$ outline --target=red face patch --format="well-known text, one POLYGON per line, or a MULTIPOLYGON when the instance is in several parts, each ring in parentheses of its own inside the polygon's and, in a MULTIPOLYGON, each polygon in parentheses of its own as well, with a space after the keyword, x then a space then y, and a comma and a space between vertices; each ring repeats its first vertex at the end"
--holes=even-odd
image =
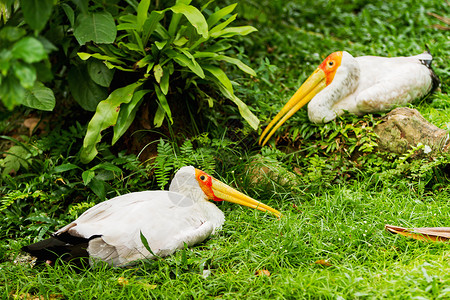
POLYGON ((341 64, 343 53, 342 51, 338 51, 331 54, 320 64, 319 68, 323 70, 325 74, 326 78, 326 84, 327 86, 331 83, 334 78, 337 69, 341 64))
POLYGON ((200 170, 196 169, 195 170, 195 176, 203 192, 207 195, 208 199, 211 199, 215 201, 224 201, 221 199, 216 197, 214 194, 212 187, 212 176, 200 170))

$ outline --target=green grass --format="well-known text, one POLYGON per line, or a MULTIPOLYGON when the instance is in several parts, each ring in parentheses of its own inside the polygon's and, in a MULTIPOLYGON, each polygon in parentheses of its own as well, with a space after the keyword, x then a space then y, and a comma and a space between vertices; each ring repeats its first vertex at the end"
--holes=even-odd
MULTIPOLYGON (((74 144, 67 148, 60 143, 41 153, 35 155, 28 171, 23 174, 2 180, 1 195, 39 191, 46 195, 19 199, 6 211, 0 212, 0 297, 4 299, 39 295, 49 299, 147 299, 156 298, 179 299, 193 298, 252 299, 379 299, 445 299, 450 297, 450 244, 422 242, 390 234, 383 229, 385 224, 412 227, 449 226, 450 207, 449 156, 440 156, 433 159, 410 159, 400 164, 398 157, 380 156, 374 153, 352 160, 342 152, 327 153, 315 145, 326 144, 329 131, 308 123, 303 108, 275 135, 279 137, 293 132, 300 122, 306 122, 305 137, 301 149, 288 148, 290 155, 267 147, 261 150, 256 144, 257 134, 247 127, 228 126, 227 130, 209 125, 209 142, 194 141, 196 148, 210 146, 212 151, 195 151, 200 165, 215 162, 215 176, 283 212, 284 216, 279 220, 260 212, 227 203, 218 204, 227 217, 223 229, 200 245, 179 251, 169 257, 140 264, 130 269, 102 268, 77 270, 63 263, 57 263, 55 267, 41 266, 32 267, 26 263, 14 263, 21 256, 20 247, 74 219, 83 207, 69 214, 70 208, 85 202, 101 202, 91 188, 84 186, 80 170, 54 173, 55 166, 69 163, 80 164, 76 154, 81 145, 80 130, 71 137, 68 133, 57 133, 74 144), (295 187, 273 181, 252 185, 250 172, 244 167, 256 153, 275 160, 291 175, 295 172, 295 187), (270 276, 257 275, 260 270, 269 270, 270 276), (321 265, 319 261, 327 261, 329 265, 321 265)), ((232 78, 241 85, 235 87, 240 98, 247 103, 264 124, 272 118, 301 83, 330 52, 344 49, 355 55, 375 55, 394 56, 421 53, 427 44, 435 58, 433 65, 442 82, 441 91, 424 100, 410 105, 422 113, 426 119, 442 129, 450 130, 449 61, 449 33, 430 27, 440 22, 425 13, 432 12, 449 16, 449 7, 445 1, 343 1, 280 1, 245 1, 238 8, 242 23, 250 23, 260 31, 241 39, 240 58, 258 71, 258 78, 232 78)), ((158 188, 149 169, 124 156, 116 159, 102 143, 99 161, 112 163, 123 170, 123 174, 102 172, 107 198, 130 191, 158 188)), ((205 112, 220 125, 240 118, 235 107, 217 103, 218 109, 205 112), (226 119, 217 113, 221 109, 225 111, 226 119)), ((242 76, 238 71, 229 76, 242 76)))

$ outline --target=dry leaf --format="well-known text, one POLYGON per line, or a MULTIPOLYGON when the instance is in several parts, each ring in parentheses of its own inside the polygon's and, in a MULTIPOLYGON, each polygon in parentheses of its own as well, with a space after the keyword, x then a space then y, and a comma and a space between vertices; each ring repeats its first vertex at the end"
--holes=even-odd
POLYGON ((332 265, 329 260, 325 260, 321 259, 322 260, 318 260, 314 263, 317 264, 319 264, 325 266, 332 266, 332 265))
POLYGON ((450 227, 436 227, 414 228, 409 228, 411 229, 390 225, 385 225, 385 229, 390 232, 413 238, 417 240, 438 241, 446 241, 450 239, 450 227))
POLYGON ((117 280, 118 284, 122 286, 127 286, 129 284, 129 280, 123 277, 119 277, 117 280))
POLYGON ((262 270, 257 270, 255 273, 256 276, 269 276, 271 275, 269 271, 265 269, 260 269, 262 270))

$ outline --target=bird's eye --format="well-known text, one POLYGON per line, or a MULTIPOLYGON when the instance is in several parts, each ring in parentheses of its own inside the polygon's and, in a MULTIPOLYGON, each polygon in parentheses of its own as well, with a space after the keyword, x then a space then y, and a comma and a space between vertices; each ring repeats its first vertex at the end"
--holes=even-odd
POLYGON ((205 175, 201 175, 199 178, 201 179, 199 180, 205 181, 206 180, 206 176, 205 175))
POLYGON ((328 63, 328 67, 329 65, 330 67, 334 65, 334 62, 333 61, 329 61, 328 63))

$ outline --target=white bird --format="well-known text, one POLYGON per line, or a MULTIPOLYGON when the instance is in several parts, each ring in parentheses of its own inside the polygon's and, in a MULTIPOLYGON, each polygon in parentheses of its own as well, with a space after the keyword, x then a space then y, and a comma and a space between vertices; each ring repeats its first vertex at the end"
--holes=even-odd
POLYGON ((259 140, 263 146, 283 123, 308 102, 308 116, 310 121, 316 123, 327 123, 347 111, 359 115, 386 111, 398 106, 402 106, 426 95, 439 85, 439 80, 431 68, 432 56, 426 52, 419 55, 407 57, 395 57, 391 58, 371 56, 354 57, 346 51, 339 51, 329 55, 303 84, 264 130, 259 140))
POLYGON ((51 238, 22 248, 42 261, 52 262, 63 253, 68 253, 68 259, 89 256, 91 265, 97 261, 103 261, 112 266, 124 266, 132 264, 138 260, 167 256, 179 249, 202 242, 221 227, 225 219, 223 212, 208 200, 221 201, 223 200, 251 207, 263 211, 269 211, 278 217, 282 216, 280 212, 251 198, 221 182, 204 172, 191 166, 183 167, 175 174, 168 191, 148 191, 129 193, 98 204, 84 212, 79 218, 55 232, 51 238), (141 233, 145 238, 151 251, 147 250, 141 238, 141 233))

